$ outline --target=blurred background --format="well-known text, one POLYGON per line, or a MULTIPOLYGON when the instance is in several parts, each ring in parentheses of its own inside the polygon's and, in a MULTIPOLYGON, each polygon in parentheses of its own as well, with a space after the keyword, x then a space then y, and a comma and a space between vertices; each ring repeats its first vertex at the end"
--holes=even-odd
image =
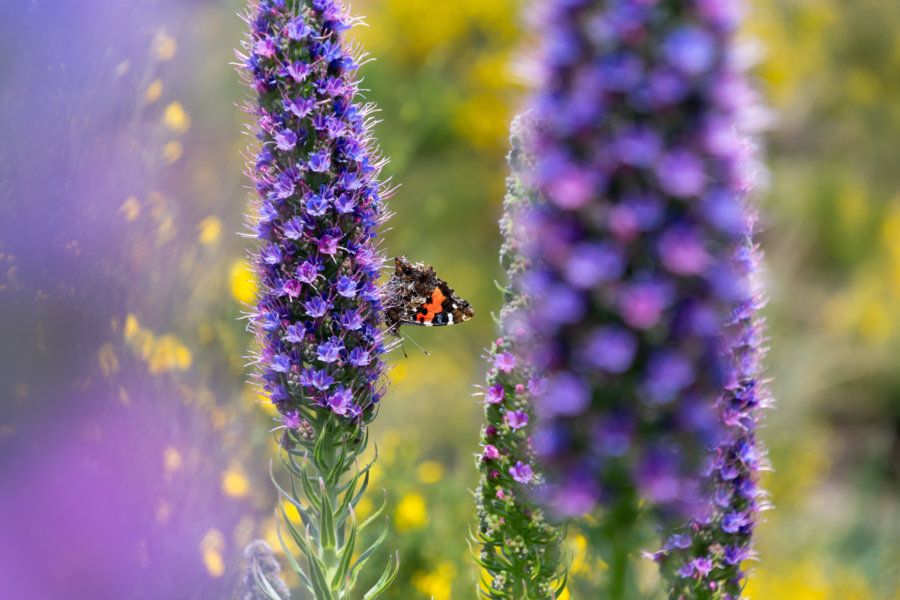
MULTIPOLYGON (((250 340, 240 316, 255 293, 239 232, 247 196, 243 162, 245 116, 234 106, 246 96, 230 63, 243 32, 237 0, 143 0, 129 3, 58 1, 7 4, 0 24, 0 326, 0 580, 11 598, 227 598, 240 578, 242 546, 259 536, 277 548, 269 472, 274 411, 245 384, 245 353, 250 340)), ((774 470, 765 478, 776 508, 759 531, 759 561, 747 594, 758 599, 900 598, 900 320, 900 100, 900 4, 878 0, 757 0, 744 32, 762 52, 754 74, 777 119, 768 144, 769 185, 761 197, 769 295, 770 374, 778 405, 763 430, 774 470)), ((472 598, 476 576, 463 533, 470 526, 481 409, 470 395, 485 376, 484 350, 495 333, 491 314, 499 309, 498 221, 504 188, 507 127, 525 93, 514 67, 524 48, 522 0, 361 0, 352 6, 370 25, 352 32, 377 60, 362 67, 368 96, 382 108, 376 134, 391 161, 386 171, 400 187, 384 242, 388 252, 426 261, 476 308, 476 318, 463 326, 411 332, 430 357, 407 345, 409 358, 393 353, 392 389, 372 430, 379 452, 374 485, 361 510, 370 512, 386 487, 393 531, 388 546, 400 550, 402 571, 388 598, 472 598)), ((591 598, 605 568, 574 529, 567 540, 573 560, 571 598, 591 598)))

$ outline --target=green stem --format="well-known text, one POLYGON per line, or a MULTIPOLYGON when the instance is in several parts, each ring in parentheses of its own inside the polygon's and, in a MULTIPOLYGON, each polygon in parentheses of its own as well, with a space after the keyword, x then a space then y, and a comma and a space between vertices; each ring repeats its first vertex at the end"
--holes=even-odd
POLYGON ((606 561, 608 566, 604 598, 611 600, 635 600, 640 597, 634 567, 634 560, 641 547, 641 537, 638 528, 640 511, 638 505, 638 500, 634 488, 628 488, 622 491, 620 500, 606 513, 600 517, 598 525, 592 528, 590 537, 601 558, 606 561))

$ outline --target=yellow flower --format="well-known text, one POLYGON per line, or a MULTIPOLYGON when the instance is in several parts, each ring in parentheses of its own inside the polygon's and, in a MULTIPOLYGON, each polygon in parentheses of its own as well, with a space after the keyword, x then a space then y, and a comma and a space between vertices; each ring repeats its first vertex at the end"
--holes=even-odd
POLYGON ((222 486, 223 492, 227 495, 235 497, 241 497, 246 496, 249 490, 249 483, 240 466, 235 465, 230 467, 222 473, 222 486))
POLYGON ((209 244, 215 241, 219 238, 222 228, 222 222, 215 216, 209 216, 201 221, 196 228, 198 232, 198 241, 203 244, 209 244))
POLYGON ((163 116, 163 120, 166 126, 176 134, 180 134, 185 132, 189 129, 191 122, 189 116, 179 102, 171 102, 166 108, 163 116))
POLYGON ((240 302, 246 304, 250 304, 255 299, 257 292, 257 284, 253 272, 244 260, 240 260, 233 263, 230 271, 231 291, 234 298, 240 302))
POLYGON ((225 572, 223 554, 226 548, 226 543, 224 535, 218 529, 210 529, 202 539, 199 544, 202 560, 209 574, 213 577, 221 577, 225 572))
POLYGON ((444 474, 442 465, 435 461, 426 461, 419 466, 417 470, 418 477, 421 482, 428 484, 437 482, 441 480, 444 474))
POLYGON ((404 531, 423 528, 427 522, 427 514, 425 500, 420 494, 413 492, 404 496, 398 505, 395 510, 395 525, 398 531, 404 531))
POLYGON ((413 574, 411 579, 414 587, 427 596, 435 600, 448 600, 451 596, 453 580, 457 572, 455 565, 448 561, 443 561, 434 572, 417 571, 413 574))

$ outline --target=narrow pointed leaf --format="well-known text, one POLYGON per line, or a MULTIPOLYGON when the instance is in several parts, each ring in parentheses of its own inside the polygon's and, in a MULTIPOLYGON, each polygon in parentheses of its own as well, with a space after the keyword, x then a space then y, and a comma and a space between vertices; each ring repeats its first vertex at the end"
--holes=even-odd
POLYGON ((376 597, 386 590, 386 589, 395 579, 399 570, 399 556, 398 554, 390 558, 385 570, 377 583, 363 596, 363 600, 370 600, 376 597))

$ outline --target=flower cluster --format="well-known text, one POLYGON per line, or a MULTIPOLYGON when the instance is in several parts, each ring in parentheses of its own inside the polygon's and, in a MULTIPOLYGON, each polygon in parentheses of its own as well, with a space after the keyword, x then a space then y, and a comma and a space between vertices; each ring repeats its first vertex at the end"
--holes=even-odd
POLYGON ((254 258, 261 292, 250 322, 259 342, 256 375, 267 397, 278 407, 286 433, 283 443, 289 454, 284 462, 292 477, 300 478, 309 506, 282 490, 283 499, 298 507, 313 538, 285 522, 309 561, 309 575, 302 578, 316 597, 347 597, 362 561, 351 565, 356 528, 351 506, 360 500, 355 488, 362 473, 343 483, 367 441, 365 426, 374 416, 383 391, 385 341, 382 329, 382 291, 377 282, 384 259, 377 246, 377 231, 386 214, 382 201, 387 191, 378 178, 383 162, 370 136, 372 105, 358 102, 360 50, 348 47, 342 34, 355 23, 338 0, 262 0, 252 3, 245 18, 250 29, 238 66, 256 98, 245 107, 256 120, 254 131, 259 143, 248 170, 258 196, 248 220, 253 236, 261 240, 254 258), (305 457, 300 465, 293 456, 305 457))
POLYGON ((261 292, 251 323, 260 340, 259 376, 268 397, 279 407, 288 428, 320 418, 325 411, 349 421, 369 421, 382 392, 379 387, 385 364, 379 358, 386 350, 379 326, 383 309, 377 281, 384 258, 377 250, 375 236, 384 212, 378 175, 382 164, 371 144, 367 116, 373 106, 357 104, 359 54, 346 48, 341 34, 353 23, 337 1, 321 0, 306 2, 261 1, 249 18, 251 32, 242 61, 249 85, 257 92, 257 101, 247 108, 256 117, 256 134, 261 143, 249 173, 258 194, 255 214, 248 215, 249 224, 261 244, 255 259, 261 292))
POLYGON ((529 137, 533 128, 528 116, 516 118, 511 127, 512 150, 508 160, 512 171, 508 178, 501 229, 504 237, 500 257, 509 279, 500 316, 502 335, 492 346, 488 358, 491 365, 484 393, 484 409, 487 425, 482 431, 482 451, 477 460, 481 475, 476 495, 478 530, 475 539, 481 546, 477 560, 491 578, 479 588, 486 598, 557 598, 564 573, 561 567, 561 550, 564 528, 546 522, 543 511, 534 503, 533 492, 543 478, 533 461, 530 434, 534 412, 530 399, 542 389, 544 382, 529 365, 510 328, 507 316, 526 309, 529 301, 521 292, 521 277, 529 265, 522 255, 522 240, 516 224, 541 201, 536 191, 529 187, 522 175, 531 163, 525 138, 529 137))
POLYGON ((524 316, 534 332, 534 362, 548 377, 547 391, 537 402, 541 420, 534 447, 547 466, 551 505, 562 514, 584 514, 599 504, 614 506, 624 494, 635 493, 669 520, 702 506, 701 465, 706 447, 721 443, 723 432, 715 411, 716 397, 735 379, 727 353, 722 351, 723 325, 737 307, 752 305, 753 292, 746 280, 753 262, 743 260, 746 223, 744 196, 750 185, 746 147, 734 126, 751 95, 728 46, 739 16, 732 1, 568 0, 547 3, 540 23, 544 36, 542 85, 533 103, 536 116, 543 126, 536 140, 535 184, 547 200, 530 222, 528 255, 537 261, 524 286, 533 298, 533 310, 524 316))

